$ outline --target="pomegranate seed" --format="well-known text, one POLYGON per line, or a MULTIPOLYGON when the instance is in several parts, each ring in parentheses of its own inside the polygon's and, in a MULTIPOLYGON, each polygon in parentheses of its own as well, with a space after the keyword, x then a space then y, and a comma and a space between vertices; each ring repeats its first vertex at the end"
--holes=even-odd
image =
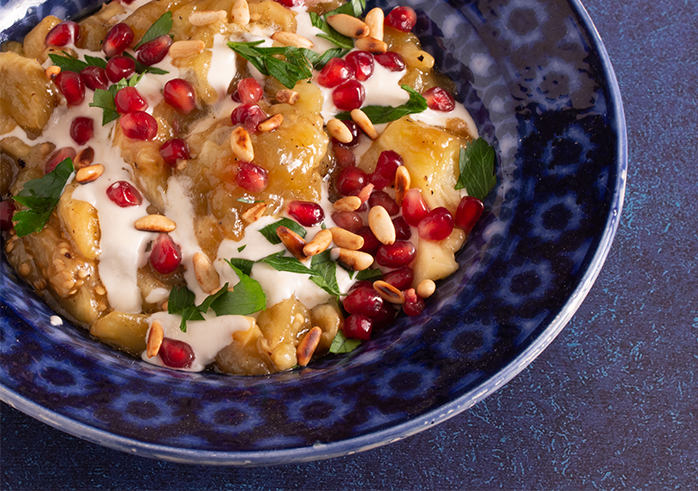
POLYGON ((364 226, 363 220, 359 214, 359 213, 351 211, 340 211, 332 214, 331 217, 332 219, 338 227, 345 229, 351 232, 355 233, 364 226))
POLYGON ((386 274, 383 279, 386 282, 390 284, 396 288, 400 290, 404 290, 408 288, 412 285, 414 278, 414 271, 410 266, 405 266, 401 268, 386 274))
POLYGON ((395 52, 388 52, 374 55, 376 61, 381 65, 389 70, 394 72, 398 72, 404 70, 406 66, 404 61, 401 55, 395 52))
POLYGON ((144 65, 151 66, 156 64, 163 60, 168 53, 169 49, 173 42, 172 38, 168 35, 162 35, 140 46, 136 53, 137 60, 144 65))
POLYGON ((317 203, 305 201, 291 201, 288 206, 287 213, 299 223, 304 226, 314 226, 322 222, 325 217, 322 207, 317 203))
POLYGON ((378 313, 383 304, 383 300, 379 294, 372 288, 359 288, 349 292, 343 301, 343 306, 345 310, 351 314, 362 314, 370 317, 378 313))
POLYGON ((252 103, 257 103, 262 98, 263 90, 261 86, 257 80, 253 78, 246 78, 239 81, 237 87, 237 91, 240 102, 245 104, 252 103))
POLYGON ((347 317, 342 327, 343 332, 347 338, 365 340, 369 340, 370 338, 373 325, 371 318, 361 314, 352 314, 347 317))
POLYGON ((402 216, 398 216, 392 220, 394 226, 396 231, 396 240, 409 240, 412 234, 410 226, 407 222, 402 216))
POLYGON ((366 81, 372 76, 374 69, 374 59, 371 53, 364 51, 353 51, 345 57, 347 62, 353 66, 356 79, 360 81, 366 81))
POLYGON ((78 73, 65 70, 58 74, 54 80, 55 83, 60 92, 65 96, 68 106, 76 106, 81 104, 85 98, 85 86, 78 73))
POLYGON ((370 290, 375 291, 373 288, 373 282, 368 280, 362 280, 353 284, 350 288, 349 292, 359 289, 366 289, 370 290))
POLYGON ((69 44, 73 44, 77 39, 79 34, 79 26, 76 22, 70 21, 66 21, 58 24, 49 31, 45 38, 45 46, 65 46, 69 44))
POLYGON ((67 158, 75 159, 77 153, 75 149, 71 147, 63 147, 63 148, 56 150, 49 158, 45 164, 44 170, 45 174, 52 172, 57 165, 67 158))
POLYGON ((135 61, 124 56, 117 56, 112 58, 107 62, 107 66, 105 71, 108 79, 113 83, 116 83, 123 79, 127 79, 135 73, 135 61))
POLYGON ((241 103, 241 102, 237 88, 231 95, 231 99, 235 102, 237 103, 241 103))
POLYGON ((12 219, 16 208, 14 204, 11 200, 2 200, 0 203, 0 230, 6 231, 12 229, 13 227, 12 219))
POLYGON ((238 172, 235 179, 238 185, 250 193, 259 193, 266 189, 268 182, 268 172, 263 168, 253 163, 241 161, 238 164, 238 172))
POLYGON ((174 138, 165 142, 160 148, 159 152, 167 164, 174 168, 177 164, 177 160, 190 158, 190 153, 187 142, 180 138, 174 138))
POLYGON ((454 224, 459 228, 463 229, 466 234, 469 234, 481 216, 484 210, 484 205, 482 201, 474 197, 466 196, 461 199, 457 209, 454 224))
POLYGON ((153 243, 149 259, 151 265, 154 270, 161 274, 168 274, 174 272, 180 265, 182 258, 181 251, 179 247, 168 234, 159 234, 153 243))
POLYGON ((349 130, 352 135, 352 140, 347 143, 340 142, 340 141, 332 137, 332 142, 336 149, 337 146, 342 147, 349 149, 355 148, 360 142, 360 137, 361 131, 358 125, 354 121, 348 120, 343 122, 349 130))
POLYGON ((305 5, 305 0, 275 0, 276 2, 289 8, 297 6, 300 6, 305 5))
POLYGON ((355 156, 351 150, 340 145, 335 145, 333 148, 335 156, 337 163, 340 167, 348 167, 356 165, 356 160, 355 156))
POLYGON ((371 230, 369 226, 364 226, 360 228, 354 233, 361 236, 364 240, 364 244, 360 251, 365 252, 369 254, 374 255, 381 244, 379 240, 375 236, 371 230))
POLYGON ((442 88, 440 87, 432 87, 424 92, 422 95, 426 99, 428 107, 433 110, 444 112, 449 112, 455 109, 455 101, 452 95, 442 88))
POLYGON ((415 12, 412 8, 405 6, 398 6, 386 15, 384 22, 385 25, 392 27, 403 32, 410 32, 416 24, 417 17, 415 12))
POLYGON ((109 186, 109 188, 105 191, 109 199, 120 207, 125 208, 125 207, 138 206, 142 204, 143 198, 141 194, 132 184, 127 181, 118 181, 109 186))
POLYGON ((75 142, 79 145, 83 145, 93 136, 94 128, 94 122, 92 118, 86 117, 77 117, 71 122, 70 135, 75 142))
POLYGON ((256 132, 258 124, 262 121, 266 120, 268 116, 264 112, 260 106, 256 104, 243 104, 243 105, 236 107, 231 114, 231 121, 233 125, 241 124, 244 125, 248 132, 252 133, 256 132))
POLYGON ((188 114, 196 108, 196 94, 193 86, 185 80, 177 78, 169 81, 165 84, 163 91, 164 100, 169 105, 178 111, 184 114, 188 114))
POLYGON ((321 70, 317 77, 317 82, 322 86, 328 88, 334 88, 350 79, 354 77, 355 73, 354 66, 346 60, 339 58, 332 58, 321 70))
POLYGON ((118 23, 109 30, 104 41, 102 48, 103 52, 109 57, 113 57, 122 54, 131 44, 134 38, 134 31, 126 24, 122 23, 118 23))
POLYGON ((146 141, 154 139, 157 135, 158 129, 158 123, 151 115, 143 111, 135 111, 123 115, 120 120, 120 125, 123 132, 127 137, 134 139, 146 141))
POLYGON ((419 222, 428 215, 429 211, 428 207, 423 198, 419 189, 413 188, 407 191, 403 200, 402 207, 402 214, 409 225, 418 226, 419 222))
POLYGON ((335 186, 338 192, 343 195, 346 196, 354 195, 362 190, 362 188, 366 185, 367 177, 365 172, 361 169, 357 167, 345 167, 339 171, 335 179, 335 186))
POLYGON ((397 314, 397 310, 393 307, 388 302, 384 302, 380 311, 376 315, 372 316, 373 326, 377 329, 383 328, 389 326, 394 320, 397 314))
POLYGON ((408 241, 401 240, 389 245, 382 244, 378 250, 375 257, 376 261, 379 265, 391 268, 398 268, 406 266, 412 262, 416 255, 416 250, 413 244, 408 241))
POLYGON ((86 87, 94 91, 98 89, 105 90, 108 88, 109 82, 105 69, 95 66, 89 66, 80 71, 80 76, 86 87))
POLYGON ((195 358, 195 355, 192 348, 188 343, 170 338, 163 338, 160 348, 158 353, 164 365, 171 368, 190 368, 195 358))
POLYGON ((120 114, 124 114, 136 111, 144 111, 148 106, 147 102, 141 95, 135 87, 125 87, 117 92, 115 98, 115 105, 117 110, 120 114))
POLYGON ((348 80, 334 89, 332 96, 334 105, 341 110, 350 111, 361 107, 365 99, 365 91, 361 83, 355 80, 348 80))
POLYGON ((400 211, 400 207, 390 195, 383 191, 378 190, 374 190, 369 199, 368 203, 370 207, 378 206, 382 206, 387 211, 390 216, 396 216, 400 211))
POLYGON ((402 158, 398 153, 391 150, 381 152, 376 165, 375 172, 388 179, 392 182, 394 182, 396 173, 398 167, 404 165, 404 162, 402 158))
POLYGON ((425 303, 423 299, 418 296, 414 288, 410 288, 404 292, 405 300, 404 304, 402 306, 404 312, 409 316, 414 316, 419 315, 423 311, 425 307, 425 303))
POLYGON ((423 219, 419 222, 418 229, 419 235, 421 239, 437 241, 447 238, 453 230, 454 226, 453 218, 450 212, 444 207, 438 207, 433 210, 423 219))

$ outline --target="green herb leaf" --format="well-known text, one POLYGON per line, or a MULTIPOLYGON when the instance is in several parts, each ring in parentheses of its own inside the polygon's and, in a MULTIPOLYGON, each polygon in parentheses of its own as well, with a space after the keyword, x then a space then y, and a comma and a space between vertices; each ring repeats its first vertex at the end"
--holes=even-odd
POLYGON ((79 72, 89 66, 97 66, 101 68, 106 68, 107 63, 104 59, 87 55, 85 55, 85 61, 82 61, 64 51, 65 56, 56 54, 49 54, 49 57, 54 65, 60 67, 62 71, 68 71, 79 72))
POLYGON ((227 283, 222 287, 215 293, 210 295, 203 301, 201 305, 197 307, 200 312, 205 313, 209 310, 214 302, 228 291, 228 283, 227 283))
MULTIPOLYGON (((424 97, 409 86, 404 84, 400 87, 409 93, 409 100, 404 104, 397 107, 385 106, 378 106, 372 105, 361 108, 364 112, 374 124, 382 124, 397 120, 406 115, 423 112, 428 108, 427 103, 424 97)), ((351 116, 349 112, 343 112, 335 116, 339 119, 344 120, 350 120, 351 116)))
POLYGON ((218 316, 225 315, 248 315, 257 312, 266 308, 266 296, 259 283, 255 280, 251 278, 234 265, 230 264, 231 268, 235 271, 240 280, 234 287, 232 292, 226 288, 222 294, 212 302, 210 307, 215 311, 218 316))
POLYGON ((363 13, 366 7, 366 3, 365 0, 351 0, 351 1, 323 15, 328 16, 342 13, 356 17, 360 17, 363 13))
POLYGON ((310 279, 321 288, 331 295, 337 296, 341 295, 336 277, 336 271, 337 263, 331 260, 331 250, 327 250, 319 254, 312 256, 310 269, 314 272, 310 279))
POLYGON ((493 147, 488 144, 483 138, 479 138, 467 145, 466 149, 461 148, 459 158, 460 175, 457 183, 454 189, 460 189, 465 188, 469 195, 481 200, 484 200, 494 186, 496 185, 497 179, 494 173, 495 169, 495 153, 493 147))
POLYGON ((40 178, 30 180, 25 183, 23 188, 13 200, 29 208, 19 211, 14 215, 13 220, 17 222, 15 229, 17 236, 22 237, 43 229, 49 219, 52 212, 58 203, 63 190, 74 169, 71 158, 67 158, 61 162, 49 173, 40 178))
POLYGON ((145 33, 137 45, 132 49, 136 50, 144 44, 170 32, 173 24, 171 11, 166 11, 158 20, 157 19, 145 33))
POLYGON ((168 300, 168 314, 181 315, 180 328, 181 332, 186 332, 186 323, 190 320, 205 320, 202 314, 195 304, 195 294, 185 286, 172 288, 168 300))
MULTIPOLYGON (((349 50, 354 47, 354 42, 352 38, 342 35, 330 26, 326 20, 326 16, 321 16, 315 13, 311 12, 310 13, 311 24, 315 27, 323 31, 326 34, 318 34, 318 37, 324 38, 338 46, 349 50)), ((326 15, 332 15, 331 13, 326 15)))
POLYGON ((313 275, 316 273, 304 265, 296 258, 283 256, 284 250, 279 254, 273 254, 264 258, 259 261, 269 265, 270 266, 279 271, 313 275))
POLYGON ((103 126, 119 118, 114 99, 118 91, 126 87, 135 87, 140 81, 143 75, 139 74, 136 74, 127 80, 123 79, 116 84, 109 87, 108 90, 97 89, 94 93, 93 100, 89 105, 91 107, 97 107, 103 109, 103 115, 102 124, 103 126))
POLYGON ((164 75, 170 73, 167 71, 156 67, 148 66, 143 64, 130 54, 125 52, 122 55, 133 60, 135 64, 135 69, 136 73, 140 74, 147 73, 151 73, 155 75, 164 75))
POLYGON ((382 272, 378 269, 366 269, 359 272, 356 276, 356 281, 369 280, 374 280, 382 277, 382 272))
POLYGON ((313 68, 317 70, 321 70, 327 63, 332 58, 336 57, 341 58, 348 53, 350 49, 340 47, 338 48, 333 48, 329 49, 322 54, 316 52, 311 50, 305 50, 305 54, 313 66, 313 68))
POLYGON ((281 241, 276 233, 276 229, 280 226, 285 226, 302 237, 306 237, 307 231, 299 223, 287 218, 283 218, 276 222, 266 226, 259 230, 267 239, 271 244, 280 244, 281 241))
POLYGON ((350 339, 345 336, 341 330, 339 330, 334 338, 329 351, 335 354, 341 354, 348 353, 354 350, 361 344, 361 340, 355 339, 350 339))
POLYGON ((251 273, 252 268, 255 262, 251 260, 240 258, 232 258, 225 261, 232 267, 235 267, 240 269, 243 273, 249 276, 251 273))
POLYGON ((296 83, 312 76, 312 65, 302 48, 290 47, 258 47, 264 41, 248 42, 229 42, 228 46, 241 56, 250 62, 259 71, 265 75, 274 77, 289 89, 295 87, 296 83), (285 57, 285 61, 275 57, 275 55, 281 55, 285 57))
POLYGON ((247 246, 246 244, 237 248, 238 252, 242 252, 247 246))
POLYGON ((248 204, 264 203, 264 200, 255 200, 250 198, 240 197, 242 198, 238 198, 236 201, 248 204))
POLYGON ((88 55, 83 56, 85 57, 86 63, 90 66, 96 66, 103 69, 106 69, 107 65, 107 61, 105 59, 88 55))

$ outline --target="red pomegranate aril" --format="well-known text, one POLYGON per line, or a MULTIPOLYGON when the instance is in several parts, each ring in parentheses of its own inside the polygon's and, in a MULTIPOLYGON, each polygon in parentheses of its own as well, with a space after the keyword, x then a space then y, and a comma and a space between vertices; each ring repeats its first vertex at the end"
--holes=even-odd
POLYGON ((367 80, 372 76, 374 69, 374 59, 372 54, 366 51, 353 51, 345 57, 347 62, 353 66, 356 79, 363 82, 367 80))
POLYGON ((231 114, 231 121, 233 125, 239 124, 244 125, 248 132, 252 133, 256 132, 259 123, 267 119, 267 116, 259 105, 255 104, 242 104, 234 109, 231 114))
POLYGON ((368 280, 362 280, 355 283, 350 287, 349 292, 360 289, 366 289, 370 290, 375 291, 373 287, 373 282, 368 280))
POLYGON ((257 80, 253 78, 246 78, 239 81, 237 87, 237 92, 240 102, 244 104, 252 103, 256 103, 263 97, 263 89, 257 80))
POLYGON ((120 207, 125 208, 125 207, 138 206, 142 204, 143 200, 142 194, 130 183, 127 181, 117 181, 107 188, 106 193, 109 199, 120 207))
POLYGON ((71 138, 79 145, 83 145, 93 136, 94 128, 94 122, 92 118, 86 117, 77 117, 71 122, 70 133, 71 138))
POLYGON ((341 329, 347 338, 365 340, 370 340, 373 324, 372 319, 367 316, 360 314, 351 314, 346 319, 341 329))
POLYGON ((405 6, 400 6, 395 8, 385 16, 384 24, 394 28, 403 32, 410 32, 416 24, 417 17, 415 12, 412 8, 405 6))
POLYGON ((12 219, 16 208, 13 202, 9 200, 2 200, 0 203, 0 230, 4 231, 11 230, 13 227, 12 219))
POLYGON ((64 147, 55 151, 48 159, 45 164, 44 170, 45 174, 52 172, 57 165, 63 161, 68 158, 74 159, 76 157, 77 153, 75 149, 71 147, 64 147))
POLYGON ((376 62, 391 71, 396 72, 401 71, 405 69, 406 65, 401 55, 395 52, 388 52, 374 55, 376 62))
POLYGON ((147 102, 141 95, 135 87, 125 87, 117 92, 114 100, 117 111, 121 114, 124 114, 136 111, 144 111, 148 106, 147 102))
POLYGON ((354 65, 343 59, 339 58, 331 58, 320 71, 317 77, 317 82, 322 86, 328 88, 334 88, 354 77, 355 73, 354 65))
POLYGON ((408 266, 403 267, 388 273, 384 276, 383 281, 387 282, 396 288, 400 290, 405 290, 411 287, 414 279, 414 270, 408 266))
POLYGON ((172 38, 168 35, 162 35, 140 46, 136 52, 136 57, 139 62, 147 66, 151 66, 156 64, 163 60, 168 53, 169 49, 173 42, 172 38))
POLYGON ((410 288, 404 292, 405 300, 404 304, 402 306, 404 312, 409 316, 414 316, 418 315, 422 313, 425 307, 424 299, 420 298, 416 293, 415 288, 410 288))
POLYGON ((396 240, 410 240, 412 233, 410 226, 407 222, 402 216, 398 216, 392 220, 394 226, 396 231, 396 240))
POLYGON ((374 289, 360 288, 350 291, 343 301, 343 306, 345 310, 351 314, 362 314, 370 317, 378 313, 383 303, 383 299, 374 289))
POLYGON ((120 125, 124 135, 130 138, 138 140, 146 141, 154 139, 157 135, 158 129, 157 121, 149 114, 143 111, 135 111, 123 115, 120 119, 120 125))
POLYGON ((267 187, 269 178, 267 170, 253 163, 241 161, 238 164, 238 172, 235 179, 238 185, 250 193, 260 193, 267 187))
POLYGON ((334 89, 332 96, 334 105, 341 110, 350 111, 361 107, 365 99, 365 90, 361 83, 355 80, 348 80, 334 89))
POLYGON ((424 218, 419 222, 418 231, 420 238, 426 240, 438 241, 443 240, 449 236, 453 230, 454 226, 454 221, 450 212, 444 207, 438 207, 433 210, 424 218))
POLYGON ((387 193, 383 191, 379 190, 374 190, 369 198, 368 203, 370 207, 378 206, 382 206, 387 211, 390 216, 396 216, 400 211, 400 207, 391 196, 387 193))
POLYGON ((374 256, 376 252, 381 243, 375 236, 371 230, 369 226, 363 226, 354 233, 361 236, 364 240, 364 244, 359 251, 365 252, 374 256))
POLYGON ((305 0, 275 0, 276 2, 289 8, 300 6, 305 4, 305 0))
POLYGON ((158 353, 164 365, 171 368, 190 368, 195 358, 195 354, 191 346, 186 342, 165 337, 163 339, 158 353))
POLYGON ((333 146, 333 149, 337 163, 341 167, 348 167, 356 165, 356 159, 354 154, 351 150, 340 145, 335 145, 337 146, 333 146))
POLYGON ((368 182, 374 185, 376 190, 381 190, 389 186, 394 182, 378 173, 375 172, 368 175, 368 182))
POLYGON ((85 86, 79 74, 75 72, 64 70, 59 73, 53 81, 61 93, 65 96, 68 106, 76 106, 81 104, 85 98, 85 86))
POLYGON ((105 38, 102 48, 103 52, 109 57, 113 57, 121 54, 132 44, 134 37, 134 33, 130 26, 124 23, 118 23, 109 30, 105 38))
POLYGON ((384 302, 379 312, 373 316, 371 318, 373 322, 373 328, 380 329, 389 326, 394 320, 397 314, 397 310, 388 302, 384 302))
POLYGON ((350 196, 360 192, 367 182, 367 177, 365 172, 361 169, 357 167, 345 167, 339 171, 335 179, 335 187, 339 193, 345 196, 350 196))
POLYGON ((314 226, 322 222, 325 217, 322 207, 317 203, 306 201, 291 201, 288 206, 287 211, 288 214, 299 223, 304 226, 314 226))
POLYGON ((357 233, 359 229, 364 226, 363 220, 359 214, 359 213, 351 211, 340 211, 332 214, 331 217, 332 219, 338 227, 342 228, 354 233, 357 233))
POLYGON ((432 87, 424 92, 422 95, 426 99, 428 107, 433 110, 444 112, 451 112, 455 107, 455 101, 452 95, 442 88, 440 87, 432 87))
POLYGON ((190 83, 182 79, 176 78, 167 82, 163 89, 163 96, 166 103, 181 113, 188 114, 196 108, 196 94, 194 88, 190 83))
POLYGON ((461 228, 466 234, 470 233, 484 211, 484 205, 482 201, 472 196, 467 196, 462 198, 458 206, 454 222, 455 226, 461 228))
POLYGON ((151 265, 154 270, 161 274, 168 274, 173 272, 178 268, 181 263, 182 258, 181 251, 179 247, 168 234, 159 234, 153 243, 149 259, 151 265))
POLYGON ((107 66, 105 71, 108 79, 113 83, 116 83, 123 79, 127 79, 135 73, 135 61, 124 56, 117 56, 112 58, 107 62, 107 66))
POLYGON ((335 147, 339 146, 344 147, 349 149, 354 148, 360 143, 360 137, 361 131, 358 125, 353 121, 348 120, 343 122, 344 124, 349 130, 352 135, 352 140, 347 143, 340 142, 336 139, 332 137, 332 142, 335 147))
POLYGON ((167 141, 161 146, 159 151, 164 160, 169 166, 174 167, 177 165, 177 161, 181 159, 190 159, 190 153, 187 142, 180 138, 174 138, 167 141))
POLYGON ((49 31, 45 38, 45 46, 65 46, 73 43, 77 40, 79 33, 79 26, 76 22, 70 21, 66 21, 58 24, 49 31))
POLYGON ((98 89, 105 90, 108 88, 109 82, 105 69, 97 66, 89 66, 80 71, 80 76, 86 87, 94 91, 98 89))
POLYGON ((390 150, 382 151, 377 161, 375 172, 376 172, 394 181, 396 172, 398 167, 404 164, 404 160, 397 152, 390 150))
POLYGON ((379 265, 391 268, 398 268, 406 266, 412 262, 416 256, 416 250, 414 246, 411 242, 402 240, 389 245, 384 244, 380 246, 376 254, 375 259, 379 265))
POLYGON ((421 194, 420 190, 416 188, 413 188, 408 190, 404 197, 402 205, 402 214, 409 225, 418 226, 419 222, 428 215, 429 209, 421 194))

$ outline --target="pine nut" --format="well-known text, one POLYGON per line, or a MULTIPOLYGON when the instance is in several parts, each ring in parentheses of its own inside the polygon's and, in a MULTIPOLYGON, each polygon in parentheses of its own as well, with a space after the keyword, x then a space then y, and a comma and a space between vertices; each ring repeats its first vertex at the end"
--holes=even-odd
POLYGON ((353 250, 360 250, 364 245, 364 240, 362 236, 353 233, 347 230, 337 227, 333 227, 329 229, 332 234, 333 241, 338 248, 353 250))
POLYGON ((24 277, 28 276, 29 275, 31 271, 31 267, 28 262, 23 262, 18 269, 19 274, 24 277))
POLYGON ((74 167, 77 170, 87 167, 91 165, 93 161, 95 153, 93 147, 86 147, 79 152, 75 158, 74 167))
POLYGON ((298 365, 303 367, 307 365, 312 357, 320 341, 322 334, 322 329, 316 325, 305 335, 298 345, 296 353, 298 365))
POLYGON ((134 225, 137 230, 163 233, 167 233, 176 229, 176 223, 163 215, 151 214, 153 215, 148 215, 137 220, 134 225))
POLYGON ((285 46, 290 46, 300 48, 312 49, 314 45, 312 41, 302 36, 297 34, 284 31, 278 31, 271 35, 271 39, 285 46))
POLYGON ((309 243, 306 244, 303 249, 303 253, 308 257, 313 256, 325 251, 328 248, 332 241, 332 234, 330 230, 325 229, 318 232, 309 243))
POLYGON ((342 248, 338 248, 338 259, 346 265, 356 271, 362 271, 369 268, 374 263, 374 257, 367 253, 356 250, 350 250, 342 248))
POLYGON ((251 162, 254 158, 254 151, 249 133, 247 131, 244 127, 240 126, 234 128, 230 137, 230 144, 233 152, 240 161, 251 162))
POLYGON ((224 10, 210 11, 204 10, 202 11, 198 11, 192 12, 189 16, 189 23, 194 26, 204 26, 209 25, 213 23, 227 18, 228 13, 224 10))
POLYGON ((383 39, 384 18, 385 18, 383 10, 377 7, 371 10, 367 13, 365 17, 365 21, 369 28, 369 35, 373 38, 382 41, 383 39))
POLYGON ((238 25, 243 26, 249 24, 250 20, 250 15, 249 6, 247 0, 236 0, 231 10, 231 15, 234 23, 238 25))
POLYGON ((360 109, 355 109, 350 112, 353 121, 357 124, 360 128, 370 139, 375 140, 379 135, 373 124, 366 114, 360 109))
POLYGON ((95 181, 104 173, 104 166, 101 164, 95 164, 79 169, 76 173, 75 180, 79 183, 83 184, 95 181))
POLYGON ((257 127, 257 130, 263 133, 271 132, 278 128, 282 124, 284 119, 282 114, 279 113, 272 116, 264 121, 260 122, 257 127))
POLYGON ((427 279, 423 279, 418 285, 416 289, 417 295, 421 298, 425 299, 431 296, 435 291, 436 286, 433 280, 427 279))
POLYGON ((383 244, 388 245, 393 244, 396 239, 396 230, 390 216, 383 206, 378 205, 371 208, 369 211, 368 219, 369 227, 378 240, 383 244))
POLYGON ((361 207, 362 203, 361 199, 357 196, 348 196, 339 199, 333 204, 333 208, 337 211, 355 211, 361 207))
POLYGON ((362 203, 368 201, 371 195, 374 188, 374 184, 368 184, 362 188, 359 192, 357 196, 361 199, 362 203))
POLYGON ((398 205, 401 205, 403 200, 406 193, 410 188, 411 180, 410 175, 407 169, 403 166, 399 166, 396 171, 395 184, 395 200, 398 205))
POLYGON ((306 242, 302 237, 286 227, 280 225, 276 230, 277 235, 282 242, 291 253, 295 257, 301 261, 307 260, 308 258, 303 252, 306 242))
POLYGON ((45 73, 46 77, 50 80, 54 80, 60 73, 61 72, 61 68, 57 66, 53 65, 46 68, 45 73))
POLYGON ((296 101, 297 103, 301 95, 299 93, 290 89, 280 89, 276 94, 276 98, 278 103, 287 103, 291 105, 295 105, 296 101))
POLYGON ((200 252, 196 252, 193 257, 193 267, 196 278, 203 291, 210 294, 220 285, 220 277, 207 256, 200 252))
POLYGON ((257 203, 244 212, 241 217, 247 223, 253 223, 260 219, 263 215, 267 207, 266 203, 257 203))
POLYGON ((202 53, 205 48, 205 43, 200 40, 182 40, 176 41, 170 46, 168 53, 171 58, 182 58, 202 53))
POLYGON ((355 40, 355 48, 363 51, 367 51, 373 54, 379 54, 387 52, 388 47, 386 43, 381 40, 376 39, 370 36, 362 38, 355 40))
POLYGON ((394 286, 382 280, 378 280, 373 283, 373 287, 376 292, 385 300, 391 303, 396 304, 404 304, 405 300, 403 292, 398 289, 394 286))
POLYGON ((161 324, 156 320, 154 320, 151 325, 148 337, 147 344, 147 349, 146 353, 148 358, 152 358, 158 354, 164 337, 164 332, 161 324))
POLYGON ((340 120, 335 118, 328 121, 326 126, 329 134, 334 138, 343 143, 349 143, 353 140, 353 136, 351 132, 347 126, 340 120))
POLYGON ((331 15, 326 18, 328 24, 338 32, 348 37, 355 38, 366 38, 369 34, 369 28, 367 24, 355 17, 345 14, 337 14, 335 15, 331 15))

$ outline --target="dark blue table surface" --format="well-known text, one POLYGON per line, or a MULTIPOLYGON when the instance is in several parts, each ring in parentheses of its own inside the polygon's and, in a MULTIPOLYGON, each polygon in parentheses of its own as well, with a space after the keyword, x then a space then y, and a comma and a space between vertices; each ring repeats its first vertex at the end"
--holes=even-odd
POLYGON ((0 489, 17 490, 56 489, 467 489, 611 489, 628 487, 694 489, 698 487, 698 425, 695 418, 698 396, 694 377, 698 353, 698 281, 694 276, 698 263, 697 145, 698 11, 694 1, 646 0, 584 1, 605 43, 617 74, 625 106, 629 140, 629 174, 625 208, 610 256, 589 295, 567 327, 541 356, 503 389, 466 412, 438 426, 391 445, 352 456, 308 464, 246 469, 177 465, 124 454, 71 437, 0 403, 0 489))

